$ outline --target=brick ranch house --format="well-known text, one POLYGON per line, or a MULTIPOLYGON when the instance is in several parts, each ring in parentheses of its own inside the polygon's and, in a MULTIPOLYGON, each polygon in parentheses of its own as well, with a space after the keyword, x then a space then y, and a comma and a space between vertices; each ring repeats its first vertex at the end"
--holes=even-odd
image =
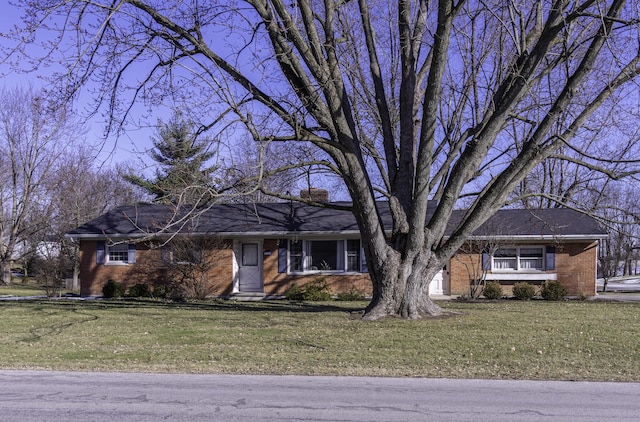
MULTIPOLYGON (((293 284, 301 285, 320 277, 325 279, 333 293, 356 291, 370 296, 372 290, 355 218, 349 211, 283 202, 284 203, 222 204, 214 205, 195 218, 183 221, 172 206, 145 204, 119 207, 69 232, 67 236, 80 244, 80 283, 82 296, 100 295, 106 282, 111 279, 124 283, 128 287, 138 283, 166 283, 166 269, 170 262, 190 260, 178 257, 172 246, 178 236, 195 236, 215 238, 215 263, 209 271, 209 279, 215 288, 215 294, 224 297, 239 295, 272 297, 284 294, 293 284)), ((481 277, 501 282, 507 295, 515 282, 524 281, 539 285, 548 280, 557 280, 565 286, 569 295, 592 296, 596 294, 597 241, 606 237, 606 233, 593 218, 572 210, 555 208, 534 210, 518 209, 502 209, 476 232, 471 244, 460 251, 431 283, 430 294, 460 295, 469 294, 471 280, 481 277)), ((387 202, 379 202, 379 211, 391 227, 390 213, 387 202)), ((452 219, 452 226, 464 211, 456 211, 452 219)), ((202 251, 192 251, 191 257, 199 256, 202 251)), ((348 203, 332 203, 344 206, 348 203)))

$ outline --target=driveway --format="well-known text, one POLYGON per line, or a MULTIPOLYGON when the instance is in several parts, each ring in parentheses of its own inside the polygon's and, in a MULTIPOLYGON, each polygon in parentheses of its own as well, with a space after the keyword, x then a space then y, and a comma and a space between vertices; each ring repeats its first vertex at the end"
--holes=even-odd
MULTIPOLYGON (((619 293, 626 292, 635 292, 640 293, 640 275, 635 277, 627 277, 613 278, 608 281, 607 286, 607 292, 615 292, 619 293)), ((597 285, 598 291, 601 291, 604 285, 603 279, 597 279, 597 285)))

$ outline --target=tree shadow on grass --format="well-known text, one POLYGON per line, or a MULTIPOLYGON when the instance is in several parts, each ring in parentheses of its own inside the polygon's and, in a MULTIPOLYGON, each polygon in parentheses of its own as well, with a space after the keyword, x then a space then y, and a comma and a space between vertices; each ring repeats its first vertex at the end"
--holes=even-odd
POLYGON ((70 300, 62 299, 49 300, 45 299, 37 299, 20 301, 23 305, 55 307, 60 309, 109 309, 186 309, 216 311, 271 312, 305 313, 341 312, 351 314, 362 313, 368 302, 300 302, 284 300, 240 301, 234 300, 218 299, 203 301, 188 301, 182 302, 137 298, 113 299, 70 300))

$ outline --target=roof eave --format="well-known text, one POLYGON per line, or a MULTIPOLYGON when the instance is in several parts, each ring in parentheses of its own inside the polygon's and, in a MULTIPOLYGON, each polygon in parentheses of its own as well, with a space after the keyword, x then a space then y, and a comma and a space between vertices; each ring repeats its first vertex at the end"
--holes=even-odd
POLYGON ((605 234, 572 234, 570 235, 511 235, 497 236, 493 235, 481 236, 471 236, 470 240, 482 241, 483 240, 505 241, 514 240, 523 240, 534 241, 532 240, 547 241, 555 240, 572 241, 599 240, 605 239, 609 236, 605 234))
MULTIPOLYGON (((334 231, 258 231, 236 232, 199 232, 177 233, 179 235, 183 234, 194 235, 213 235, 230 238, 254 238, 258 237, 271 238, 275 238, 293 236, 313 237, 354 236, 360 235, 359 230, 336 230, 334 231)), ((120 239, 129 238, 127 239, 153 237, 167 237, 176 235, 176 233, 158 233, 110 234, 106 233, 100 234, 93 233, 79 234, 74 234, 70 233, 65 235, 66 238, 87 240, 111 238, 120 239)))
MULTIPOLYGON (((255 238, 259 237, 270 238, 275 238, 295 236, 314 237, 357 236, 361 233, 357 230, 338 230, 336 231, 269 231, 247 232, 220 232, 216 233, 204 232, 192 232, 187 234, 192 235, 216 235, 221 237, 234 238, 255 238)), ((608 237, 606 234, 584 234, 580 235, 520 235, 498 236, 491 235, 485 236, 471 236, 469 240, 480 241, 554 241, 558 240, 569 241, 602 240, 608 237)), ((168 237, 176 234, 173 233, 147 233, 125 234, 103 234, 87 233, 85 234, 65 234, 66 238, 83 240, 116 239, 137 239, 155 237, 168 237)))

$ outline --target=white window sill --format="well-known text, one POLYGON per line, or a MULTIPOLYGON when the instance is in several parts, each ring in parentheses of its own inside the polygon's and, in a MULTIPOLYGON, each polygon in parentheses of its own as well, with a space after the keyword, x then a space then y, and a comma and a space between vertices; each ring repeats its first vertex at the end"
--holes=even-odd
POLYGON ((357 275, 366 274, 366 272, 351 271, 331 270, 310 270, 308 271, 292 271, 288 272, 288 275, 298 276, 317 275, 357 275))
POLYGON ((130 264, 127 262, 117 261, 113 261, 111 262, 107 262, 103 265, 110 266, 127 266, 130 264))
POLYGON ((503 280, 522 280, 526 281, 547 280, 557 280, 557 273, 533 272, 524 272, 512 271, 510 272, 503 272, 486 274, 485 280, 494 280, 498 281, 503 280))

